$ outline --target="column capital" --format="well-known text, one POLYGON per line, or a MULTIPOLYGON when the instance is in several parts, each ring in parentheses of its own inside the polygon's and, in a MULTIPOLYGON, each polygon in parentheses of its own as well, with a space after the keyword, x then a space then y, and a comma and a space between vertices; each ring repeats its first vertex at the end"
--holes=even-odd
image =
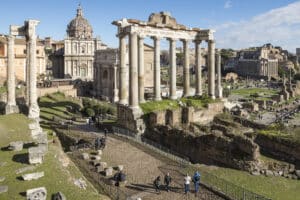
POLYGON ((158 36, 152 36, 151 39, 160 41, 162 38, 158 36))
POLYGON ((144 40, 145 38, 145 36, 143 35, 138 35, 138 39, 140 40, 144 40))
POLYGON ((208 43, 215 43, 215 40, 207 40, 208 43))
POLYGON ((201 44, 202 40, 200 40, 196 39, 198 40, 193 40, 193 42, 197 45, 201 44))
POLYGON ((180 41, 182 41, 184 43, 188 43, 192 40, 188 39, 180 39, 180 41))
POLYGON ((173 38, 165 38, 169 41, 171 42, 175 42, 179 39, 173 38))

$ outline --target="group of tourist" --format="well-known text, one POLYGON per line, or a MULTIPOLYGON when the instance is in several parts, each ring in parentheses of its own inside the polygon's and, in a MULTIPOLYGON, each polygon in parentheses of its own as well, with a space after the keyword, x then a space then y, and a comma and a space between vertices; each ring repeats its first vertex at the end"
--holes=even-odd
MULTIPOLYGON (((199 172, 197 170, 192 177, 187 174, 186 175, 183 180, 184 182, 184 193, 187 194, 190 192, 190 185, 192 181, 194 185, 195 195, 198 193, 200 186, 200 180, 201 176, 199 172)), ((164 177, 164 187, 167 192, 171 191, 170 190, 170 185, 172 181, 172 179, 169 173, 167 173, 164 177)), ((161 186, 162 188, 161 182, 161 178, 159 175, 153 182, 155 190, 156 190, 157 194, 160 194, 161 186)))

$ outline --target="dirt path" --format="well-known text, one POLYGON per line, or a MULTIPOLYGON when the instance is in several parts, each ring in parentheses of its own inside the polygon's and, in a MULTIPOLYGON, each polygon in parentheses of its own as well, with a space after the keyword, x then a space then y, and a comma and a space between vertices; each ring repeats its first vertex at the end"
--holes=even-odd
MULTIPOLYGON (((184 196, 183 181, 184 174, 182 174, 180 169, 181 167, 179 164, 152 153, 147 149, 115 137, 109 136, 107 142, 106 148, 104 149, 101 161, 107 162, 109 166, 115 167, 118 165, 123 165, 125 174, 126 174, 128 183, 125 187, 121 187, 121 190, 135 198, 139 197, 146 200, 154 199, 158 200, 173 199, 173 200, 180 199, 222 199, 204 188, 202 188, 195 198, 194 192, 184 196), (164 175, 169 172, 173 179, 170 192, 166 192, 163 188, 160 194, 156 193, 153 187, 153 180, 160 175, 163 181, 164 175)), ((89 133, 95 136, 104 134, 98 131, 92 126, 81 125, 77 126, 77 130, 83 131, 87 134, 89 133)), ((193 185, 190 186, 193 192, 193 185)))

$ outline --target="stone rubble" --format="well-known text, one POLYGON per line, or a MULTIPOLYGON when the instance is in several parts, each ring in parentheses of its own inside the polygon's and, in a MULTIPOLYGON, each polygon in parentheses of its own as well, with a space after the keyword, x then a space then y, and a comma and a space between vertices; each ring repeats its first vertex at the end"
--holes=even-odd
POLYGON ((40 187, 38 188, 30 189, 26 191, 26 199, 29 200, 46 200, 47 195, 47 191, 45 187, 40 187))
POLYGON ((16 170, 16 172, 15 170, 16 174, 20 174, 26 172, 27 171, 31 171, 36 169, 36 167, 34 166, 28 166, 21 168, 16 170))
POLYGON ((6 181, 4 180, 7 178, 3 177, 0 177, 0 182, 6 181))
POLYGON ((8 190, 8 186, 4 185, 6 186, 0 186, 0 194, 3 193, 7 192, 8 190))
POLYGON ((29 155, 29 163, 32 164, 42 164, 44 159, 45 151, 45 149, 43 147, 39 146, 37 147, 30 147, 28 151, 29 155))
POLYGON ((113 168, 111 167, 109 167, 104 170, 105 174, 105 176, 112 176, 113 174, 113 168))
POLYGON ((88 160, 89 158, 89 154, 87 153, 82 153, 82 159, 84 160, 88 160))
POLYGON ((38 172, 34 173, 26 174, 22 175, 23 180, 28 181, 32 180, 36 180, 44 176, 44 172, 38 172))
POLYGON ((61 192, 57 192, 59 193, 55 193, 52 197, 52 200, 66 200, 66 199, 65 195, 61 192))
POLYGON ((81 178, 77 179, 74 181, 74 183, 75 185, 82 189, 86 189, 87 185, 87 183, 81 178))
POLYGON ((16 142, 11 142, 9 145, 9 149, 13 151, 19 151, 23 150, 23 142, 21 141, 14 141, 16 142))

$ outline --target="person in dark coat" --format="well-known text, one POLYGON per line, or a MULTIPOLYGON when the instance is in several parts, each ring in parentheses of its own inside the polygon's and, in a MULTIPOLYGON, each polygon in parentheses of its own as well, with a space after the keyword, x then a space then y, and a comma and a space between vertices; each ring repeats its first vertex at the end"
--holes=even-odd
POLYGON ((160 177, 159 175, 154 181, 153 183, 156 191, 159 195, 160 193, 160 180, 161 182, 160 177))
POLYGON ((172 179, 169 173, 167 173, 164 178, 164 181, 167 192, 169 192, 170 188, 169 186, 170 186, 172 179))

